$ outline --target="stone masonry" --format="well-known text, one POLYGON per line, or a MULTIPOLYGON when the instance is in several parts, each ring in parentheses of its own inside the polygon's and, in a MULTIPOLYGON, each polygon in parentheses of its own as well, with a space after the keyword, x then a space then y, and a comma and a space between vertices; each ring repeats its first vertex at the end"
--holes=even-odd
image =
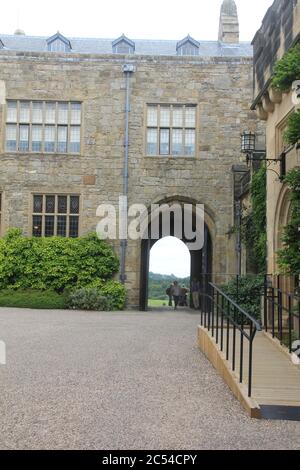
MULTIPOLYGON (((80 234, 94 231, 97 223, 96 210, 99 204, 108 202, 118 206, 118 199, 123 191, 125 98, 125 78, 122 66, 127 63, 135 65, 135 71, 130 79, 131 97, 129 124, 129 204, 142 203, 147 206, 167 199, 177 201, 185 200, 205 204, 206 220, 213 241, 213 269, 215 273, 236 273, 235 238, 229 234, 234 221, 232 165, 240 162, 240 134, 246 129, 257 131, 256 114, 250 111, 253 85, 252 58, 240 56, 228 57, 131 55, 37 52, 17 52, 2 48, 0 55, 0 153, 1 160, 0 189, 2 196, 2 235, 10 227, 21 227, 25 234, 31 235, 32 193, 37 192, 47 194, 75 193, 81 195, 80 222, 80 234), (80 155, 53 154, 8 153, 4 150, 6 99, 80 101, 82 105, 82 150, 80 155), (148 103, 185 104, 197 104, 196 157, 146 156, 146 107, 148 103)), ((129 306, 138 306, 140 280, 141 241, 128 241, 126 267, 129 306)), ((119 242, 115 241, 115 249, 119 251, 119 242)))

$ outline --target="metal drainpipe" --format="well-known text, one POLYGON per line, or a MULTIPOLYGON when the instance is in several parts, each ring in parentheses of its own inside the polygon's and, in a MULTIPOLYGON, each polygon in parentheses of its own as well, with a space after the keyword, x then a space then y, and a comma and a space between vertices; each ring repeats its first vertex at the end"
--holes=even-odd
MULTIPOLYGON (((130 79, 132 74, 135 70, 135 66, 131 64, 127 64, 123 66, 123 73, 125 74, 126 86, 125 113, 125 130, 124 153, 124 159, 123 182, 123 196, 128 198, 128 185, 129 173, 128 169, 129 157, 129 124, 130 102, 130 79)), ((126 280, 126 261, 127 239, 120 239, 120 281, 124 284, 126 280)))

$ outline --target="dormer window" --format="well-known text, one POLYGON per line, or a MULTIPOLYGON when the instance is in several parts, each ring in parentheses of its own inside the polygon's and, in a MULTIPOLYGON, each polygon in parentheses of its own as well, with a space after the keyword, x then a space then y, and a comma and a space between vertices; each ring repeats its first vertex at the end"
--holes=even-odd
POLYGON ((0 49, 3 49, 4 48, 4 44, 0 38, 0 49))
POLYGON ((47 39, 47 41, 48 51, 53 52, 70 52, 71 48, 71 44, 69 40, 59 33, 56 33, 55 35, 47 39))
POLYGON ((186 56, 194 56, 199 55, 199 46, 200 46, 199 42, 195 40, 188 35, 188 36, 181 41, 177 43, 177 48, 176 46, 177 54, 177 55, 186 56))
POLYGON ((121 37, 117 39, 112 43, 113 53, 120 54, 134 54, 135 50, 135 43, 129 39, 124 35, 121 36, 121 37))

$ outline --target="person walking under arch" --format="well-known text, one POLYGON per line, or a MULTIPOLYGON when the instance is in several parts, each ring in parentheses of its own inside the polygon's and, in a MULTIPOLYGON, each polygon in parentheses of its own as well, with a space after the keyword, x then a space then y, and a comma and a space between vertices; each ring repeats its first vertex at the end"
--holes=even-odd
POLYGON ((198 310, 200 306, 200 282, 195 278, 194 278, 191 284, 192 297, 193 301, 193 305, 195 310, 198 310))
POLYGON ((174 305, 174 310, 177 310, 180 299, 181 294, 181 290, 182 290, 180 285, 179 285, 177 281, 174 281, 171 291, 174 301, 175 307, 174 305))

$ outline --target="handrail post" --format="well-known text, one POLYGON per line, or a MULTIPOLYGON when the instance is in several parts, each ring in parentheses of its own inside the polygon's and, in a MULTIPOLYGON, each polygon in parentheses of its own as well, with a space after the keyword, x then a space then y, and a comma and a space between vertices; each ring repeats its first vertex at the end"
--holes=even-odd
POLYGON ((244 319, 242 316, 241 334, 240 352, 240 383, 242 383, 243 379, 243 363, 244 355, 243 357, 244 349, 244 332, 243 334, 244 328, 244 319))
POLYGON ((227 302, 227 337, 226 354, 226 360, 229 360, 229 355, 230 337, 230 322, 229 318, 230 316, 230 304, 228 300, 227 302))
POLYGON ((222 295, 221 310, 221 350, 223 353, 223 349, 224 333, 224 316, 225 300, 223 296, 222 295))
POLYGON ((212 333, 212 337, 214 337, 215 329, 215 300, 216 294, 214 289, 213 288, 212 298, 211 315, 211 323, 212 333))
POLYGON ((272 288, 272 303, 271 307, 272 323, 272 337, 275 338, 275 290, 273 286, 272 288))
POLYGON ((282 298, 282 292, 280 288, 278 291, 278 330, 280 343, 282 344, 283 340, 283 320, 282 315, 283 311, 282 298))
POLYGON ((251 397, 252 393, 252 377, 253 359, 253 340, 252 331, 253 327, 251 323, 250 328, 250 334, 249 353, 249 361, 248 380, 248 397, 251 397))
POLYGON ((219 340, 219 295, 220 295, 218 291, 217 294, 217 302, 216 319, 216 344, 218 344, 219 340))
POLYGON ((266 274, 264 278, 264 321, 265 331, 268 332, 268 275, 266 274))
POLYGON ((233 353, 232 362, 232 370, 235 371, 235 367, 236 359, 235 357, 236 353, 236 307, 234 307, 234 317, 233 334, 233 348, 232 355, 233 353))
POLYGON ((292 333, 293 321, 292 302, 292 298, 290 294, 288 296, 288 313, 289 317, 288 319, 289 337, 289 352, 292 353, 292 333))

